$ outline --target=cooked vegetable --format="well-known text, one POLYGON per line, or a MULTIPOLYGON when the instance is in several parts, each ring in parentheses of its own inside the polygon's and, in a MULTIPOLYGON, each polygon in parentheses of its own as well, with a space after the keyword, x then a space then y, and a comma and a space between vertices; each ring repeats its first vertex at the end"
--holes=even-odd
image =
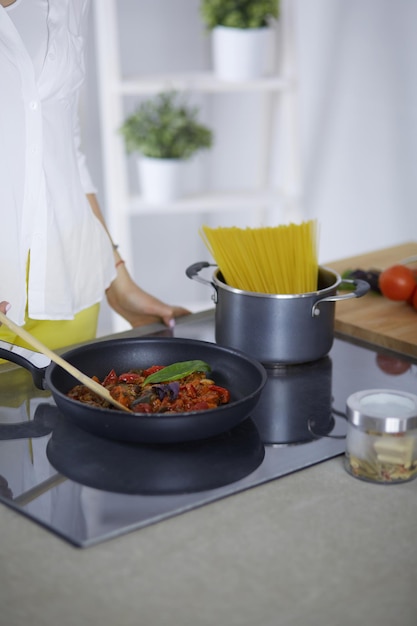
MULTIPOLYGON (((109 390, 112 397, 136 413, 177 413, 206 410, 215 408, 230 401, 230 393, 226 388, 215 385, 213 380, 206 378, 206 371, 210 371, 210 366, 205 362, 196 360, 177 363, 165 367, 156 365, 144 370, 131 370, 118 375, 112 369, 107 375, 101 384, 109 390)), ((68 392, 68 396, 81 402, 100 407, 109 408, 110 404, 96 395, 83 385, 77 385, 68 392)), ((99 378, 93 377, 99 382, 99 378)))

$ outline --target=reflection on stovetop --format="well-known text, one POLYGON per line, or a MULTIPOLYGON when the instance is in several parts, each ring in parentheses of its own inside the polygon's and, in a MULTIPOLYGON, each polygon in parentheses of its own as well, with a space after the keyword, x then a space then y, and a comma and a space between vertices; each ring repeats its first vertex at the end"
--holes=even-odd
POLYGON ((332 412, 332 361, 328 356, 312 363, 271 368, 267 370, 268 378, 260 400, 252 414, 264 443, 275 444, 291 444, 308 442, 322 436, 329 435, 335 424, 332 412))
MULTIPOLYGON (((402 374, 391 375, 385 361, 374 351, 336 339, 329 356, 309 364, 268 369, 268 380, 259 403, 251 417, 228 433, 208 440, 178 445, 133 445, 105 440, 84 432, 61 416, 47 393, 35 391, 27 372, 0 374, 0 500, 77 546, 85 547, 176 515, 342 454, 345 447, 346 422, 343 418, 347 396, 359 389, 381 387, 416 391, 416 366, 411 362, 393 370, 402 374)), ((207 327, 199 329, 199 321, 195 327, 177 328, 176 336, 202 336, 203 340, 211 340, 207 327)))
POLYGON ((36 407, 32 420, 29 415, 24 421, 5 423, 0 423, 0 440, 30 439, 35 438, 42 437, 51 433, 54 428, 57 424, 59 417, 59 413, 55 405, 48 403, 42 403, 36 407))
POLYGON ((180 444, 142 445, 107 440, 83 431, 61 416, 53 430, 46 452, 49 461, 55 470, 78 483, 97 489, 118 493, 152 495, 191 493, 215 489, 237 481, 248 475, 260 465, 264 457, 264 449, 254 422, 248 419, 230 431, 208 439, 180 444))
POLYGON ((341 453, 340 442, 319 440, 289 445, 280 443, 279 449, 262 441, 260 425, 272 424, 274 420, 264 420, 266 413, 248 419, 227 433, 206 440, 173 445, 143 445, 105 440, 83 431, 62 416, 51 400, 37 398, 10 411, 19 413, 6 424, 7 407, 1 407, 0 445, 0 498, 6 503, 78 546, 87 546, 130 530, 144 526, 316 463, 341 453), (28 407, 27 422, 21 418, 28 407))

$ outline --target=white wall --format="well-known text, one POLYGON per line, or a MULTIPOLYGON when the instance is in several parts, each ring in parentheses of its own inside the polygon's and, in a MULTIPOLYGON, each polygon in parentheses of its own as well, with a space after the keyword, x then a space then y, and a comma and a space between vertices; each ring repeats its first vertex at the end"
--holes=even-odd
MULTIPOLYGON (((317 217, 321 227, 320 258, 322 262, 414 239, 417 225, 417 184, 414 170, 417 159, 417 39, 415 35, 417 3, 413 0, 290 0, 294 16, 299 97, 298 103, 303 191, 300 217, 317 217)), ((122 40, 122 61, 125 74, 206 69, 210 67, 209 41, 199 16, 199 0, 118 0, 122 40)), ((161 217, 137 217, 132 220, 132 236, 135 243, 135 267, 130 269, 141 286, 167 301, 182 303, 205 300, 211 305, 209 289, 185 278, 184 270, 190 263, 208 257, 197 232, 202 223, 250 224, 251 215, 196 215, 161 217)), ((258 183, 259 141, 263 101, 255 96, 210 96, 204 98, 191 94, 202 107, 202 118, 214 128, 216 141, 210 155, 201 158, 192 183, 210 188, 248 188, 258 183)), ((88 43, 88 67, 90 74, 84 97, 85 147, 93 175, 99 187, 102 179, 94 65, 93 38, 88 43)), ((102 326, 107 327, 109 316, 103 307, 102 326)), ((134 107, 135 101, 127 100, 126 111, 134 107)), ((274 216, 278 222, 286 216, 278 211, 274 216)), ((272 174, 279 180, 280 171, 272 174)), ((105 198, 100 198, 106 210, 105 198)))
POLYGON ((318 217, 321 227, 321 257, 323 261, 335 259, 416 239, 417 223, 417 42, 415 27, 417 20, 417 2, 412 0, 316 0, 296 0, 297 45, 300 83, 299 105, 302 128, 304 171, 304 199, 307 217, 318 217))

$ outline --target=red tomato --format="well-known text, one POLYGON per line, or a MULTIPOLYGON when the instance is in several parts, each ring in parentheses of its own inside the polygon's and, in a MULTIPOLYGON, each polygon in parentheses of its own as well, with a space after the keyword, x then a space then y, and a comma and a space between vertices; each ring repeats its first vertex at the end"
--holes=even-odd
POLYGON ((389 299, 397 301, 405 301, 409 299, 416 287, 416 281, 413 273, 411 269, 403 265, 395 265, 381 272, 379 279, 379 286, 383 295, 389 299))
POLYGON ((413 307, 417 310, 417 287, 415 288, 410 300, 413 307))
POLYGON ((414 290, 412 292, 407 300, 408 304, 412 305, 413 307, 413 298, 417 289, 417 278, 416 281, 416 286, 414 290))

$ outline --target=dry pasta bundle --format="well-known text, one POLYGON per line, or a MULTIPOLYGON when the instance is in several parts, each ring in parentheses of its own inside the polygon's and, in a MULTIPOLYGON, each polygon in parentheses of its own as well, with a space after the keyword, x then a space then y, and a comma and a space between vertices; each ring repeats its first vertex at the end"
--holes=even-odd
POLYGON ((255 228, 221 227, 213 228, 203 225, 200 234, 228 285, 245 291, 274 294, 293 294, 308 293, 317 289, 318 266, 317 247, 317 225, 315 219, 298 224, 294 224, 255 228))

